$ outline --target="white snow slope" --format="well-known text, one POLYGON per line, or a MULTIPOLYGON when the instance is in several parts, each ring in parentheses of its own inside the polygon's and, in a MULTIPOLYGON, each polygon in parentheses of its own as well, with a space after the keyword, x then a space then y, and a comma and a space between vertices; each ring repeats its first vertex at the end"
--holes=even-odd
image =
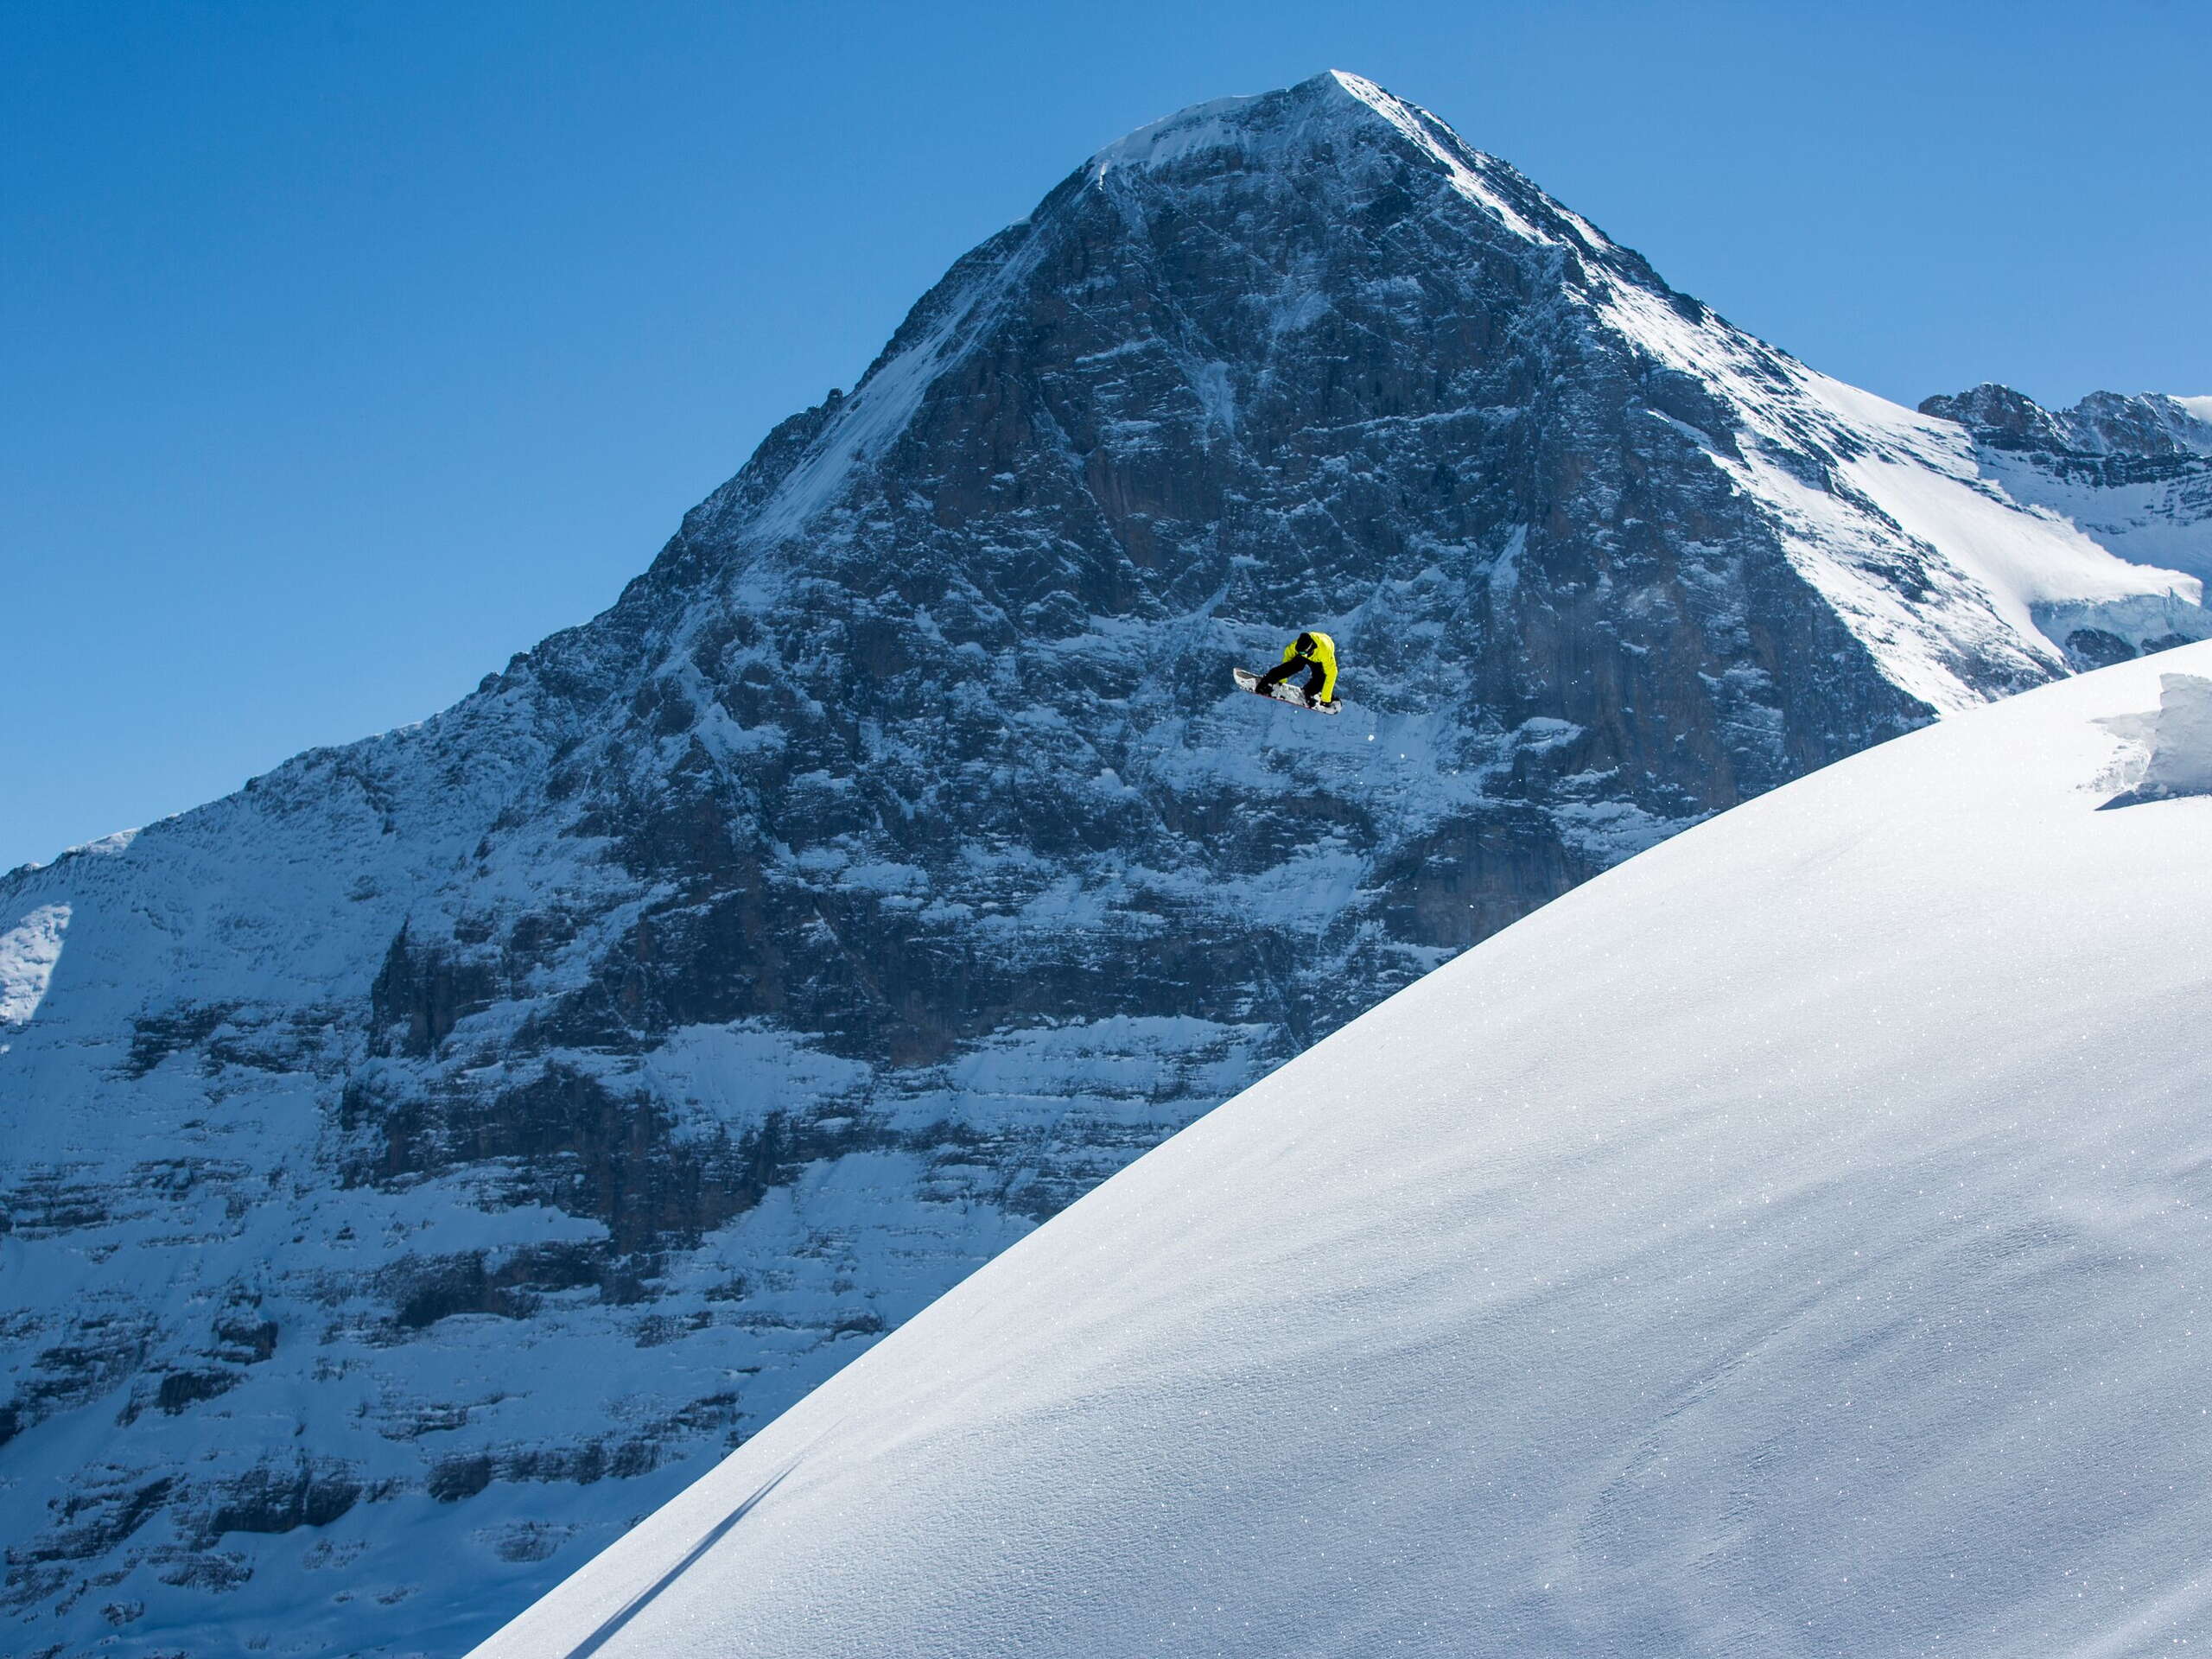
POLYGON ((2145 769, 2190 776, 2177 748, 2205 742, 2209 645, 2043 688, 1874 749, 1727 813, 1586 884, 1402 993, 1119 1174, 879 1344, 478 1650, 484 1659, 900 1655, 1965 1655, 2122 1659, 2212 1634, 2212 1071, 2203 1023, 2212 985, 2212 797, 2135 800, 2145 769))

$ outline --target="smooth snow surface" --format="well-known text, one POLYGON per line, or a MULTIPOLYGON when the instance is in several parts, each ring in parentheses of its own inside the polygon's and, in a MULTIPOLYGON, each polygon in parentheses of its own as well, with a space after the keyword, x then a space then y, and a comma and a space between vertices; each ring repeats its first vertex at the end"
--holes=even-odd
POLYGON ((1968 1655, 2120 1659, 2212 1635, 2212 1072, 2203 1024, 2212 983, 2212 798, 2099 810, 2212 663, 2203 645, 2043 689, 1891 742, 1724 815, 1581 887, 1385 1003, 1113 1179, 855 1363, 478 1651, 487 1659, 902 1655, 1968 1655))

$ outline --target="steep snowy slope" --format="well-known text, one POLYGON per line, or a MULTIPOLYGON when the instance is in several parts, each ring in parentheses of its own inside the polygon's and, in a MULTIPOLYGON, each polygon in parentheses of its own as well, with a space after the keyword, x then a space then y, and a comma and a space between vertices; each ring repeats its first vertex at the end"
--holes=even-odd
POLYGON ((2212 632, 2195 577, 2128 563, 1987 482, 1965 429, 1857 393, 1734 329, 1509 167, 1364 80, 1333 76, 1183 113, 1109 147, 946 274, 854 388, 784 423, 601 617, 547 640, 422 726, 296 759, 225 801, 0 879, 0 1442, 1 1615, 25 1645, 67 1654, 459 1652, 965 1274, 1148 1147, 1389 994, 1577 883, 1709 815, 1942 714, 2067 674, 2091 632, 2100 657, 2212 632), (1327 721, 1234 693, 1226 671, 1319 624, 1341 644, 1348 712, 1327 721))
POLYGON ((776 1656, 1567 1654, 2121 1656, 2168 1651, 2212 1634, 2209 1287, 2212 1289, 2212 1058, 2203 1039, 2212 962, 2212 646, 2040 690, 1886 745, 1735 810, 1598 879, 1397 995, 1120 1174, 893 1334, 479 1651, 481 1659, 770 1659, 776 1656))

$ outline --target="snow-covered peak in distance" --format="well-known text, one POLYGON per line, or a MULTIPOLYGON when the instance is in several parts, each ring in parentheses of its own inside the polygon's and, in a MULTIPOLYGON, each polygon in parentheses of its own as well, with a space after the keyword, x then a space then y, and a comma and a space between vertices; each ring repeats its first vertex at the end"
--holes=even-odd
POLYGON ((2183 454, 2212 457, 2212 398, 2189 398, 2149 392, 2128 396, 2107 392, 2088 394, 2069 415, 2098 450, 2110 454, 2183 454))
POLYGON ((2202 942, 2211 930, 2212 646, 2198 645, 2044 689, 1884 745, 1724 815, 1587 884, 1397 995, 1114 1178, 880 1344, 478 1650, 478 1659, 844 1659, 969 1656, 1718 1654, 1891 1659, 1961 1647, 1985 1659, 2160 1653, 2212 1635, 2202 1543, 2212 1524, 2202 1267, 2212 1247, 2202 942), (2155 754, 2193 745, 2193 793, 2123 804, 2155 754))
POLYGON ((1962 423, 1991 446, 2045 454, 2109 457, 2152 461, 2179 455, 2212 456, 2212 397, 2185 397, 2151 392, 2129 395, 2102 391, 2090 393, 2070 409, 2048 411, 2015 388, 1986 382, 1960 395, 1931 397, 1920 405, 1921 410, 1962 423))
MULTIPOLYGON (((1986 382, 1963 393, 1928 398, 1920 410, 1965 428, 1984 476, 2012 499, 2062 519, 2120 556, 2148 565, 2168 565, 2201 579, 2212 577, 2212 397, 2094 391, 2069 409, 2048 410, 2012 387, 1986 382)), ((2128 642, 2107 638, 2084 654, 2089 661, 2129 653, 2128 642)))

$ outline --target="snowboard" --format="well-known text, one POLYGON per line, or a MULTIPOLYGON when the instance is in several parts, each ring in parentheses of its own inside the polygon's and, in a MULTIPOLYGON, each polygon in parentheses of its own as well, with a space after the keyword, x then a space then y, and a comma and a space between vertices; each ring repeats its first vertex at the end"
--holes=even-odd
POLYGON ((1314 703, 1307 702, 1303 690, 1286 682, 1278 683, 1264 691, 1259 690, 1261 675, 1243 668, 1236 668, 1231 671, 1236 683, 1242 690, 1287 702, 1294 706, 1332 715, 1340 712, 1341 701, 1332 700, 1314 703))

